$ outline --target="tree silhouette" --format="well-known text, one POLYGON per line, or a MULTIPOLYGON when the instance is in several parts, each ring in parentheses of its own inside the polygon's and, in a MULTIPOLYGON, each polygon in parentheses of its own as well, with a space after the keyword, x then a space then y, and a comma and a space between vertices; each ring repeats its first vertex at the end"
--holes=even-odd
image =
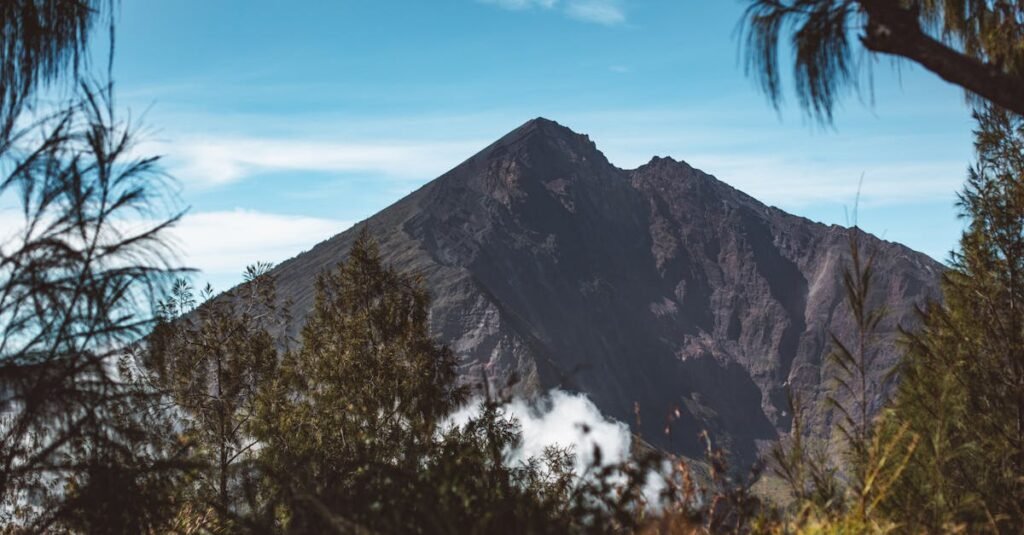
POLYGON ((173 484, 185 463, 158 395, 140 383, 132 345, 152 327, 152 305, 174 273, 164 233, 178 218, 157 159, 133 155, 136 127, 114 114, 111 83, 100 86, 79 81, 89 35, 107 2, 71 0, 13 0, 0 4, 0 198, 17 202, 16 225, 3 227, 0 237, 0 522, 8 528, 34 532, 70 530, 93 532, 137 532, 161 526, 173 512, 173 484), (39 89, 60 82, 68 100, 47 113, 33 108, 39 89))
POLYGON ((1020 45, 1024 36, 1024 7, 1017 1, 949 0, 752 0, 741 23, 748 68, 777 107, 782 100, 782 80, 779 51, 785 38, 792 49, 795 89, 801 105, 816 118, 828 122, 839 98, 851 87, 858 87, 861 73, 855 54, 858 42, 871 60, 876 54, 912 61, 976 96, 1015 112, 1024 114, 1024 50, 1020 45))

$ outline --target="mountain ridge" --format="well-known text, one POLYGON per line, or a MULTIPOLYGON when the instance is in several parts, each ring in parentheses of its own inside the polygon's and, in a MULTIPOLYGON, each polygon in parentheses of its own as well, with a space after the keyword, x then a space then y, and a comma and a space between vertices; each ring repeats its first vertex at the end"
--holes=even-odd
MULTIPOLYGON (((297 318, 311 308, 314 275, 343 259, 359 227, 368 225, 388 263, 421 274, 433 295, 431 329, 460 357, 460 373, 467 381, 486 380, 495 390, 517 377, 516 391, 534 392, 557 387, 588 394, 605 413, 625 422, 657 447, 692 455, 701 451, 697 431, 708 429, 739 458, 749 463, 763 446, 790 426, 786 390, 792 388, 809 402, 821 401, 827 387, 824 360, 831 330, 845 337, 852 328, 839 279, 848 248, 846 228, 816 223, 769 206, 682 161, 658 157, 632 170, 613 166, 591 139, 549 119, 535 118, 518 127, 447 172, 368 219, 276 267, 280 295, 293 299, 297 318), (677 412, 680 418, 666 423, 665 416, 677 412)), ((865 242, 881 251, 879 301, 892 308, 879 366, 894 364, 897 355, 892 337, 899 323, 913 323, 913 305, 936 295, 941 264, 904 246, 868 236, 865 242)), ((825 437, 831 414, 822 410, 812 416, 812 430, 825 437)), ((872 370, 874 381, 881 382, 884 369, 872 370)))

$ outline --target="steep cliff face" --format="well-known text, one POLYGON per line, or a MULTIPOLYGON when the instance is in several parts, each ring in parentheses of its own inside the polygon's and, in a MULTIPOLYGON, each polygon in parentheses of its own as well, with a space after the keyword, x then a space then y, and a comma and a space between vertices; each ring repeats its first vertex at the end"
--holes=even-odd
MULTIPOLYGON (((809 407, 822 400, 829 379, 823 361, 829 350, 829 332, 849 340, 855 331, 844 301, 841 274, 849 254, 846 228, 818 224, 767 206, 682 162, 657 157, 634 171, 615 168, 587 137, 545 119, 535 118, 449 172, 352 229, 277 267, 280 295, 292 297, 297 318, 311 309, 315 274, 343 260, 360 226, 368 225, 389 263, 421 273, 433 294, 432 328, 461 358, 463 377, 499 388, 514 376, 518 390, 531 391, 559 387, 588 394, 605 413, 630 424, 646 439, 659 447, 694 456, 701 450, 696 433, 705 428, 744 462, 752 460, 760 446, 790 428, 786 390, 791 387, 809 407), (668 415, 678 412, 678 417, 665 430, 668 415)), ((867 237, 864 245, 878 250, 876 297, 891 313, 882 330, 892 334, 899 322, 913 322, 913 305, 935 296, 941 265, 903 246, 867 237)), ((874 378, 879 379, 897 357, 892 338, 883 338, 874 378)), ((818 435, 827 433, 829 413, 816 410, 812 428, 818 435)))

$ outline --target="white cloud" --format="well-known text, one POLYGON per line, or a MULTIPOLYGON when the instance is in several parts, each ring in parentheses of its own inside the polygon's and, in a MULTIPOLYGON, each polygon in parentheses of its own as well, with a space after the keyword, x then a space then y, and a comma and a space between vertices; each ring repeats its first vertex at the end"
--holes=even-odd
MULTIPOLYGON (((769 204, 822 221, 842 223, 841 205, 851 206, 863 173, 862 208, 882 207, 885 216, 897 221, 903 206, 935 202, 947 207, 962 184, 965 166, 972 159, 969 129, 956 136, 940 131, 914 129, 909 126, 919 117, 930 117, 927 110, 912 108, 886 112, 886 131, 876 132, 873 120, 846 126, 839 133, 811 131, 800 121, 781 122, 772 109, 749 103, 729 106, 729 96, 712 102, 674 107, 636 107, 585 111, 570 107, 512 108, 453 115, 441 112, 413 115, 365 116, 338 114, 298 116, 173 113, 160 117, 160 124, 171 125, 158 149, 139 151, 143 154, 166 154, 170 173, 185 182, 187 192, 201 191, 203 185, 229 184, 264 172, 308 170, 361 176, 329 176, 333 184, 346 184, 347 178, 374 179, 372 186, 397 198, 429 178, 442 174, 530 117, 546 116, 590 136, 613 163, 625 169, 643 165, 655 154, 678 158, 769 204), (185 132, 204 132, 201 139, 185 132)), ((260 183, 268 191, 287 190, 290 197, 304 196, 325 199, 322 176, 304 183, 321 186, 298 192, 287 180, 260 183)), ((939 245, 905 235, 900 240, 942 258, 960 234, 958 229, 939 245)), ((950 209, 924 215, 938 225, 947 225, 950 209)), ((361 218, 373 211, 345 209, 361 218)), ((250 208, 279 211, 268 203, 250 208)), ((339 206, 349 202, 340 196, 339 206)), ((555 6, 562 10, 566 0, 555 6)))
POLYGON ((181 264, 203 271, 204 277, 221 282, 227 280, 238 280, 245 266, 260 261, 281 262, 350 227, 352 223, 330 219, 286 215, 244 210, 202 212, 188 214, 170 232, 177 247, 182 253, 181 264))
POLYGON ((483 3, 496 5, 505 9, 516 10, 521 10, 536 7, 547 9, 554 7, 559 0, 478 0, 483 3))
MULTIPOLYGON (((522 434, 522 443, 519 449, 509 453, 509 460, 514 463, 540 456, 547 446, 572 447, 576 454, 576 471, 581 474, 593 461, 594 445, 601 449, 602 466, 623 462, 628 459, 630 454, 631 434, 627 424, 606 418, 591 400, 582 394, 572 394, 556 389, 537 399, 529 401, 518 398, 504 406, 507 416, 513 417, 520 423, 522 434)), ((477 401, 452 415, 446 424, 463 425, 479 413, 481 402, 477 401)))
POLYGON ((872 206, 944 200, 951 199, 963 181, 963 164, 957 161, 862 163, 844 162, 833 164, 774 156, 706 154, 691 154, 685 159, 688 163, 707 172, 764 203, 790 209, 800 208, 822 203, 853 203, 860 190, 860 203, 865 206, 872 206))
POLYGON ((624 23, 626 20, 625 12, 621 4, 618 0, 570 0, 565 8, 566 14, 572 18, 583 21, 606 25, 615 25, 624 23))
MULTIPOLYGON (((600 449, 601 460, 600 465, 605 467, 622 464, 631 460, 632 434, 628 425, 605 416, 585 394, 573 394, 554 388, 542 396, 528 400, 517 398, 503 406, 506 416, 514 418, 521 426, 522 440, 518 449, 506 453, 508 462, 513 465, 541 456, 548 446, 570 447, 575 454, 574 472, 582 477, 594 463, 595 446, 600 449)), ((649 475, 642 491, 649 507, 661 507, 660 494, 665 485, 665 478, 670 472, 671 466, 666 462, 649 475)), ((452 414, 442 425, 442 429, 451 425, 461 426, 479 415, 481 406, 479 399, 452 414)), ((610 482, 614 484, 625 483, 625 478, 620 474, 612 474, 610 482)))
POLYGON ((620 0, 477 0, 483 3, 494 5, 505 9, 519 11, 533 8, 550 9, 557 7, 560 3, 565 7, 561 10, 569 17, 580 21, 611 26, 624 23, 627 19, 620 0))
MULTIPOLYGON (((661 131, 655 127, 641 135, 623 137, 616 132, 608 136, 592 135, 612 162, 623 167, 634 167, 648 161, 653 154, 671 154, 717 177, 766 203, 793 208, 820 202, 848 202, 855 196, 861 174, 865 176, 862 195, 864 203, 889 203, 945 199, 958 189, 963 179, 964 160, 900 161, 874 161, 867 157, 862 164, 839 152, 827 158, 804 154, 766 154, 727 147, 728 152, 710 151, 700 145, 715 145, 718 137, 729 139, 730 132, 715 133, 704 130, 699 144, 677 131, 661 131), (662 150, 673 146, 698 145, 695 150, 662 150)), ((433 178, 442 174, 486 146, 488 141, 374 141, 358 143, 264 137, 226 137, 214 139, 193 139, 144 147, 145 153, 166 154, 170 173, 191 187, 223 186, 269 172, 292 171, 300 172, 359 173, 401 180, 433 178)), ((732 137, 741 146, 744 138, 732 137)))
POLYGON ((224 137, 203 139, 185 139, 171 143, 149 144, 143 150, 166 155, 169 169, 173 175, 191 185, 212 186, 228 184, 251 176, 273 171, 360 172, 397 178, 431 178, 456 165, 485 144, 480 142, 387 142, 361 143, 262 137, 224 137))
MULTIPOLYGON (((244 267, 259 261, 277 263, 286 260, 351 227, 353 222, 331 219, 288 215, 238 209, 234 210, 188 213, 164 235, 166 242, 178 256, 176 266, 197 269, 200 273, 199 280, 201 284, 212 283, 217 290, 225 290, 240 281, 244 267)), ((21 234, 25 229, 24 217, 10 204, 10 199, 0 197, 0 255, 9 253, 21 244, 21 234)), ((113 223, 120 232, 130 234, 151 228, 157 223, 153 220, 123 219, 113 223)))

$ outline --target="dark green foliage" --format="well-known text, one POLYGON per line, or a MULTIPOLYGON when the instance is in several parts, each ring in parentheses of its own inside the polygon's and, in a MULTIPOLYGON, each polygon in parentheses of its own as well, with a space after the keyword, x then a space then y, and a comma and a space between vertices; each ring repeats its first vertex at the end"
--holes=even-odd
POLYGON ((960 196, 960 208, 970 223, 943 284, 945 301, 922 310, 924 325, 920 332, 909 335, 909 352, 900 370, 901 382, 893 406, 893 424, 905 424, 923 440, 903 482, 889 503, 892 513, 906 519, 908 524, 935 531, 963 524, 971 530, 1011 531, 1024 524, 1024 313, 1021 309, 1024 290, 1024 122, 1020 117, 990 107, 976 115, 979 125, 976 135, 977 162, 970 170, 967 184, 960 196))
MULTIPOLYGON (((260 453, 275 481, 288 480, 278 488, 287 505, 290 528, 302 531, 325 529, 332 521, 325 513, 351 512, 346 520, 377 528, 395 510, 394 503, 417 503, 399 492, 407 487, 398 482, 417 476, 425 459, 436 446, 436 425, 464 399, 464 390, 455 386, 455 360, 448 348, 436 345, 427 332, 427 293, 417 281, 381 264, 376 246, 364 232, 352 249, 348 261, 318 279, 316 304, 302 331, 300 349, 284 355, 277 378, 261 406, 257 435, 264 443, 260 453)), ((408 511, 406 522, 413 521, 415 511, 408 511)))
POLYGON ((430 337, 427 322, 429 298, 420 281, 384 265, 375 244, 364 229, 345 263, 318 279, 316 305, 303 330, 299 349, 285 354, 276 380, 270 383, 261 402, 257 437, 261 440, 260 463, 265 474, 273 517, 268 520, 289 532, 319 531, 339 526, 387 532, 533 532, 568 529, 569 517, 564 516, 571 478, 570 464, 565 453, 551 449, 546 458, 523 466, 507 466, 506 455, 520 440, 516 423, 504 417, 495 403, 486 404, 480 415, 461 427, 445 426, 442 421, 466 399, 466 389, 457 385, 454 355, 430 337))

